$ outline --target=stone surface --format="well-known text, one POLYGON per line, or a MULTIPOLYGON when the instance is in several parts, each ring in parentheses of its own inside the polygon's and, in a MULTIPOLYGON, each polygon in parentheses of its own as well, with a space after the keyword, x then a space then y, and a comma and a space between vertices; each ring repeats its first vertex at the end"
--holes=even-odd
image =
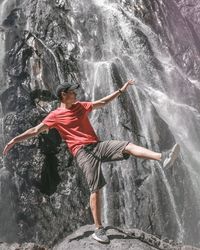
MULTIPOLYGON (((138 84, 105 108, 92 113, 91 120, 101 140, 110 139, 128 140, 155 151, 168 150, 176 141, 181 144, 181 155, 172 168, 164 173, 158 163, 132 157, 127 162, 107 163, 102 166, 107 182, 102 194, 103 200, 102 204, 103 220, 110 225, 142 229, 148 233, 192 245, 200 245, 199 160, 196 156, 200 150, 199 125, 200 98, 199 74, 200 70, 199 57, 199 34, 198 1, 153 0, 143 1, 81 1, 5 0, 0 2, 1 35, 0 40, 0 75, 1 126, 0 135, 1 141, 0 150, 13 137, 36 125, 53 109, 59 105, 54 96, 56 85, 66 80, 81 83, 79 96, 81 100, 96 100, 119 88, 129 78, 134 78, 138 84)), ((36 242, 52 246, 59 240, 81 226, 92 222, 89 206, 89 192, 85 179, 56 130, 53 129, 36 137, 18 144, 12 149, 7 157, 1 161, 0 184, 0 211, 4 211, 0 217, 0 240, 6 242, 36 242)))
POLYGON ((110 240, 110 243, 100 243, 93 239, 91 235, 94 231, 94 225, 86 225, 81 227, 77 230, 58 242, 56 245, 50 248, 47 246, 38 245, 33 243, 29 243, 17 244, 19 243, 7 244, 0 241, 0 250, 51 250, 78 250, 83 249, 90 250, 106 249, 135 250, 165 250, 163 249, 172 250, 198 250, 200 249, 191 246, 173 245, 171 240, 170 243, 159 239, 158 237, 148 234, 140 230, 136 229, 121 229, 118 227, 106 226, 106 233, 110 240))
POLYGON ((109 249, 132 250, 154 250, 158 249, 163 250, 165 249, 170 250, 197 250, 199 249, 194 247, 188 246, 173 246, 173 245, 163 241, 156 237, 148 234, 140 230, 135 229, 131 229, 127 230, 114 227, 109 227, 111 226, 106 227, 106 233, 110 240, 110 243, 101 243, 94 240, 91 235, 94 231, 94 225, 86 225, 81 227, 73 233, 68 236, 63 240, 56 244, 53 248, 53 250, 63 250, 67 249, 71 250, 88 249, 86 250, 109 249))
POLYGON ((45 246, 34 244, 36 243, 29 243, 17 244, 19 243, 8 244, 1 242, 0 243, 0 250, 48 250, 49 248, 45 246))

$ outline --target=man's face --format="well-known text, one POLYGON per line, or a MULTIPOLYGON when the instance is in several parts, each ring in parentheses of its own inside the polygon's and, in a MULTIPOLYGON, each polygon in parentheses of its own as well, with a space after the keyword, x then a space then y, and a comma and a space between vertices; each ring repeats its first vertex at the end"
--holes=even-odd
POLYGON ((63 99, 63 101, 67 101, 69 103, 74 103, 76 100, 76 94, 77 96, 76 90, 69 90, 67 91, 62 93, 63 99))

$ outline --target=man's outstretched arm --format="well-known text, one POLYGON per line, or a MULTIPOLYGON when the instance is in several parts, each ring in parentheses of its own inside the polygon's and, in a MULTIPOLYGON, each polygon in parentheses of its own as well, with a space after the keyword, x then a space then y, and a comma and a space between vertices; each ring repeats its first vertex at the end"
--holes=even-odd
POLYGON ((48 126, 41 122, 41 123, 36 126, 31 128, 27 130, 23 133, 15 137, 7 143, 3 151, 3 154, 6 155, 9 150, 17 143, 29 138, 36 136, 40 133, 46 130, 48 130, 48 126))
POLYGON ((117 97, 122 93, 126 91, 126 90, 129 85, 133 85, 134 84, 134 80, 130 80, 124 84, 120 89, 109 95, 99 100, 95 101, 92 102, 93 106, 93 110, 94 109, 100 108, 104 106, 111 101, 117 97))

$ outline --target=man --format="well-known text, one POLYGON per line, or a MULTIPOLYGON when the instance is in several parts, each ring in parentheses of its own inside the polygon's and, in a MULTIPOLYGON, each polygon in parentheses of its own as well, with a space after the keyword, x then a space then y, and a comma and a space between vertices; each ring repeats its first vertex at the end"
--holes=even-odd
POLYGON ((128 141, 118 141, 116 140, 100 141, 93 129, 88 118, 88 113, 95 109, 104 107, 108 103, 126 91, 129 85, 134 85, 134 80, 129 80, 120 89, 109 95, 99 100, 90 102, 81 102, 76 100, 76 93, 75 91, 78 87, 78 85, 67 84, 58 86, 55 93, 60 101, 60 106, 56 109, 50 112, 43 120, 40 124, 28 130, 12 139, 4 148, 3 154, 5 154, 17 143, 31 137, 36 136, 40 133, 51 128, 56 128, 67 144, 71 152, 76 159, 85 176, 90 189, 90 205, 96 228, 92 236, 96 240, 102 242, 109 242, 109 239, 106 234, 105 229, 102 225, 101 221, 100 200, 100 194, 99 190, 106 184, 104 177, 101 170, 101 163, 107 161, 120 160, 127 159, 131 155, 142 158, 160 161, 164 167, 171 166, 174 162, 178 155, 180 148, 176 143, 172 149, 161 153, 152 151, 143 147, 138 146, 128 141))

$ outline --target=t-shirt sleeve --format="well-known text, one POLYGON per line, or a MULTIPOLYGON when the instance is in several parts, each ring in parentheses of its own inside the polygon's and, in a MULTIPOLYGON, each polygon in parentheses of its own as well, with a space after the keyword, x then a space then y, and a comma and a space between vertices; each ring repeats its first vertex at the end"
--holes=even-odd
POLYGON ((93 107, 93 103, 91 102, 80 102, 82 106, 83 106, 86 111, 87 112, 91 112, 93 107))
POLYGON ((53 112, 51 112, 42 120, 42 124, 43 123, 49 127, 50 128, 56 127, 55 126, 56 122, 55 115, 53 112))

